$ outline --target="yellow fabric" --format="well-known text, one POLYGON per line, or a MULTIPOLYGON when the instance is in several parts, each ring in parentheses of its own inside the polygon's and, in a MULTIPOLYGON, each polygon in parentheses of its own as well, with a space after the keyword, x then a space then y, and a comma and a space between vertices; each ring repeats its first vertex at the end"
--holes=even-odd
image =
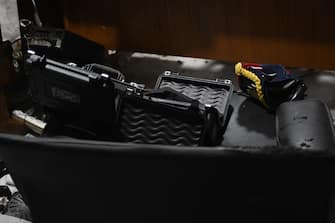
POLYGON ((267 108, 268 106, 264 99, 264 95, 261 83, 261 81, 257 75, 248 70, 243 68, 242 63, 237 63, 235 67, 235 72, 237 76, 242 76, 254 82, 256 86, 256 90, 258 98, 267 108))

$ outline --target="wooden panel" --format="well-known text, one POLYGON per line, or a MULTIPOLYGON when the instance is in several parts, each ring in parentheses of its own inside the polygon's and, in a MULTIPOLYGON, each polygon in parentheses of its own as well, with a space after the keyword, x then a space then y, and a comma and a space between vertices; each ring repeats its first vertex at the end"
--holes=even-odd
POLYGON ((333 27, 335 2, 330 0, 311 1, 269 0, 152 0, 133 1, 129 0, 95 0, 93 6, 90 0, 72 0, 65 2, 65 25, 69 29, 99 42, 111 48, 168 54, 211 58, 232 61, 250 61, 264 63, 281 63, 292 66, 316 67, 321 68, 335 68, 335 61, 331 56, 335 49, 335 31, 333 27))

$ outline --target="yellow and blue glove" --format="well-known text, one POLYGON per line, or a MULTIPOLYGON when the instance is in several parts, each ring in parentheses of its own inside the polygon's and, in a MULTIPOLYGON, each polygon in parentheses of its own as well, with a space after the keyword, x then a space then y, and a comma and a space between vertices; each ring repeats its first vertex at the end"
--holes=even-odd
POLYGON ((238 63, 235 67, 235 72, 238 78, 239 85, 241 90, 247 94, 260 101, 264 106, 270 110, 274 110, 282 103, 288 101, 301 100, 305 97, 305 92, 307 89, 306 85, 293 74, 286 70, 284 66, 280 65, 261 64, 245 63, 238 63))

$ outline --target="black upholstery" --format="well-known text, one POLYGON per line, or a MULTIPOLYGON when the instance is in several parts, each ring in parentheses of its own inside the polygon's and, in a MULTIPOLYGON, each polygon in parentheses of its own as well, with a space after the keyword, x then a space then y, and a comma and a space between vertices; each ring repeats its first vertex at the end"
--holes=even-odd
POLYGON ((100 142, 47 139, 33 139, 7 135, 0 135, 0 158, 4 159, 19 189, 23 194, 32 212, 34 223, 83 222, 81 223, 104 222, 248 222, 327 222, 329 202, 334 185, 332 181, 335 162, 333 155, 300 151, 284 148, 243 149, 235 148, 197 148, 120 144, 100 142))
POLYGON ((322 101, 316 100, 305 100, 303 101, 288 102, 281 105, 277 111, 276 122, 277 137, 279 145, 290 146, 307 150, 335 150, 335 134, 332 117, 327 106, 322 101))

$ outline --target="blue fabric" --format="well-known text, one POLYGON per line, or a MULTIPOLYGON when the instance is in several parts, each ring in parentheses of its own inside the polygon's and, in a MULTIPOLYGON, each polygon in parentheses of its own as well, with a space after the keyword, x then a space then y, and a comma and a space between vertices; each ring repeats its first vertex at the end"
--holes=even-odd
POLYGON ((284 66, 280 65, 260 64, 259 67, 263 68, 261 69, 254 69, 251 67, 246 69, 256 74, 260 79, 265 79, 270 82, 279 82, 288 80, 293 79, 297 78, 296 77, 295 75, 286 70, 284 66), (276 74, 273 76, 271 75, 276 74))

